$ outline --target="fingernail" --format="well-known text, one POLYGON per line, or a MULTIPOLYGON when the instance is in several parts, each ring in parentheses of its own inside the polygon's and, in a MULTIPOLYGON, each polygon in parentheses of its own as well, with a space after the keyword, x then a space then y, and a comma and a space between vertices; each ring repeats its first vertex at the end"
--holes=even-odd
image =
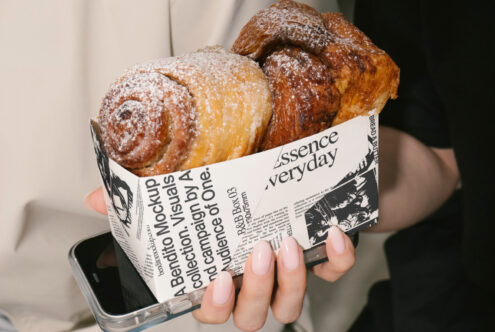
POLYGON ((262 240, 262 241, 257 242, 253 249, 252 256, 252 270, 255 274, 260 276, 265 275, 268 271, 270 267, 271 261, 272 251, 271 247, 268 242, 262 240))
POLYGON ((337 226, 333 226, 329 229, 329 233, 328 237, 332 246, 334 250, 337 254, 342 254, 345 250, 345 241, 344 234, 339 230, 337 226))
POLYGON ((222 305, 226 303, 230 299, 232 291, 232 279, 231 274, 225 271, 221 271, 217 277, 214 281, 213 290, 213 300, 214 304, 218 305, 222 305))
POLYGON ((295 239, 291 237, 287 237, 282 240, 280 251, 281 249, 281 255, 283 263, 286 269, 291 270, 295 270, 299 265, 299 260, 300 260, 299 256, 298 247, 297 243, 295 239))

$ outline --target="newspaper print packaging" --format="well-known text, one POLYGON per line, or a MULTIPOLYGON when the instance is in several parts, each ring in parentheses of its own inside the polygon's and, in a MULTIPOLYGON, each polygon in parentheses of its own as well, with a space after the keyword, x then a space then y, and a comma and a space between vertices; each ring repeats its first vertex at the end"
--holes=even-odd
POLYGON ((378 223, 378 115, 358 117, 309 137, 266 151, 233 160, 173 173, 148 177, 138 177, 108 158, 99 140, 97 123, 92 122, 91 129, 98 165, 101 175, 112 233, 158 301, 162 302, 207 286, 223 269, 241 275, 247 257, 258 240, 268 240, 276 252, 283 237, 293 236, 305 250, 324 242, 329 228, 334 224, 349 234, 378 223))

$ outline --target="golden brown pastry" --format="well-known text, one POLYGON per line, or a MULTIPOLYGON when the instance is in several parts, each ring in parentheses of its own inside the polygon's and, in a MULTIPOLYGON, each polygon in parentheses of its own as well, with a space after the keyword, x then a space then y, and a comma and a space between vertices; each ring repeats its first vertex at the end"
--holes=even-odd
POLYGON ((268 132, 262 144, 262 149, 269 149, 310 135, 359 115, 366 115, 370 113, 379 113, 389 98, 396 98, 399 79, 399 69, 387 54, 378 48, 360 31, 338 13, 321 14, 311 7, 289 0, 281 0, 270 7, 257 13, 242 29, 232 48, 233 52, 251 57, 260 63, 268 78, 274 99, 273 117, 269 125, 268 132))
POLYGON ((254 61, 242 56, 228 52, 218 47, 210 47, 184 56, 162 59, 149 63, 136 66, 114 83, 104 99, 99 115, 99 123, 104 147, 110 158, 139 176, 148 176, 182 170, 235 158, 255 152, 259 146, 272 113, 271 95, 265 75, 254 61))
POLYGON ((271 53, 264 62, 263 69, 269 80, 273 103, 274 112, 265 137, 260 149, 265 150, 288 143, 296 139, 308 136, 330 127, 339 108, 340 94, 332 80, 331 76, 325 65, 315 56, 296 47, 285 47, 271 53))
POLYGON ((359 115, 365 115, 371 112, 378 114, 383 108, 389 98, 396 100, 400 70, 393 60, 382 50, 375 46, 367 36, 343 17, 341 13, 323 13, 322 17, 326 28, 334 39, 321 54, 321 60, 328 64, 337 87, 341 94, 340 109, 332 125, 336 125, 359 115))
POLYGON ((227 52, 218 47, 208 48, 179 57, 168 58, 137 66, 121 77, 111 88, 104 100, 99 116, 103 144, 110 158, 140 176, 156 175, 232 159, 258 151, 272 148, 311 135, 356 116, 380 112, 388 98, 396 98, 399 79, 399 69, 386 53, 378 48, 360 31, 338 13, 321 14, 311 7, 288 0, 281 0, 270 7, 257 13, 246 25, 233 45, 232 51, 258 61, 262 68, 246 57, 227 52))

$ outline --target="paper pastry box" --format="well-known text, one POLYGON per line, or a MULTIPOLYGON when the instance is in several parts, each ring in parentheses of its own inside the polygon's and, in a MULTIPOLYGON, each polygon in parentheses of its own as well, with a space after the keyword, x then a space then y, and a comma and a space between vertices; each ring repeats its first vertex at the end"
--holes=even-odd
POLYGON ((148 177, 139 177, 120 166, 106 155, 100 140, 97 122, 91 122, 91 130, 106 201, 112 234, 159 302, 183 297, 207 286, 224 269, 236 275, 242 274, 245 261, 257 240, 267 240, 276 252, 285 236, 293 236, 304 249, 315 248, 325 242, 329 227, 336 225, 349 234, 378 223, 378 115, 358 117, 309 137, 266 151, 236 159, 183 171, 148 177))

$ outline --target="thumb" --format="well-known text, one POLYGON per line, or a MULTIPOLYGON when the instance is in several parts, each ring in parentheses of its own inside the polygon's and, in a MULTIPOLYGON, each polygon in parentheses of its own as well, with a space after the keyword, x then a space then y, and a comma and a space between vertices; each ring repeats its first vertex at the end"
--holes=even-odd
POLYGON ((99 188, 90 193, 85 196, 84 200, 84 204, 87 208, 95 211, 101 214, 107 215, 108 214, 104 198, 103 191, 102 187, 99 187, 99 188))

